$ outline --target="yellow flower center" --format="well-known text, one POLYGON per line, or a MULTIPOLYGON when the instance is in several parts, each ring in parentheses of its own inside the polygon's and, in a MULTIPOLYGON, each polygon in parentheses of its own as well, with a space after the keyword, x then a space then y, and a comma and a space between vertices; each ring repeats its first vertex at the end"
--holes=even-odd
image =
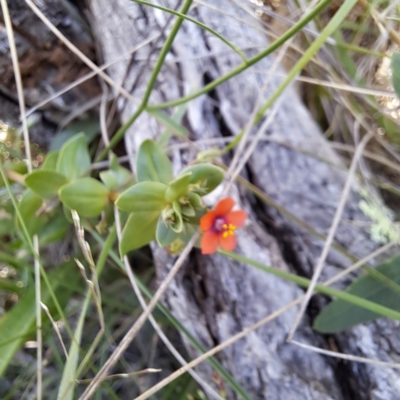
POLYGON ((234 234, 235 229, 236 231, 236 226, 232 224, 223 224, 222 226, 223 230, 222 235, 223 238, 227 238, 229 236, 235 235, 234 234))

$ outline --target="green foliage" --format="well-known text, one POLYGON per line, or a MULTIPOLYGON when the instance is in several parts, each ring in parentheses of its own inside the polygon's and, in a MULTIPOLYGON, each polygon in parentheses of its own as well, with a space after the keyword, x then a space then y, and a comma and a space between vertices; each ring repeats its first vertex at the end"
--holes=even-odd
POLYGON ((166 207, 167 203, 165 196, 167 186, 158 182, 147 181, 138 183, 128 189, 119 196, 116 204, 121 210, 129 212, 156 211, 160 211, 166 207))
POLYGON ((57 151, 61 149, 67 141, 74 137, 79 133, 84 132, 87 142, 90 143, 100 131, 100 128, 98 118, 91 118, 91 119, 73 122, 66 128, 62 130, 56 135, 53 138, 50 145, 50 151, 57 151))
POLYGON ((392 69, 392 82, 393 86, 398 98, 400 99, 400 53, 394 53, 392 57, 391 67, 392 69))
POLYGON ((119 247, 121 256, 125 255, 130 251, 137 249, 146 245, 155 239, 155 232, 159 215, 159 212, 155 211, 146 211, 142 212, 134 212, 130 214, 122 232, 122 235, 119 247))
POLYGON ((191 186, 191 192, 199 194, 197 195, 203 196, 209 193, 215 189, 222 181, 224 175, 222 169, 213 165, 209 164, 197 164, 184 169, 179 175, 180 176, 185 175, 191 173, 189 182, 191 186))
MULTIPOLYGON (((18 206, 19 210, 28 230, 28 233, 33 236, 35 234, 43 227, 47 220, 46 216, 42 213, 39 217, 38 212, 41 208, 43 204, 41 197, 35 193, 28 189, 24 194, 21 201, 18 206)), ((16 219, 17 226, 19 226, 18 220, 16 219)))
POLYGON ((162 216, 163 215, 160 215, 158 221, 156 231, 156 239, 158 244, 162 247, 170 245, 172 242, 178 238, 178 234, 175 230, 171 229, 170 228, 164 220, 162 216))
POLYGON ((34 192, 44 199, 51 199, 57 196, 59 188, 68 182, 67 178, 63 175, 55 171, 45 169, 41 170, 34 171, 25 178, 25 182, 26 186, 30 188, 34 192))
POLYGON ((209 193, 219 185, 223 178, 223 171, 216 166, 205 164, 195 165, 185 169, 174 179, 172 173, 172 164, 164 152, 153 142, 145 139, 138 151, 136 169, 138 183, 130 187, 119 196, 115 203, 121 210, 131 213, 123 231, 120 246, 121 255, 147 244, 156 238, 159 246, 169 246, 179 238, 179 242, 184 244, 191 239, 189 233, 193 234, 195 230, 189 226, 198 225, 200 217, 207 211, 201 201, 201 197, 209 193))
POLYGON ((183 196, 188 192, 191 174, 190 172, 188 173, 183 175, 179 177, 178 177, 169 184, 167 190, 165 194, 165 197, 168 202, 172 202, 179 199, 179 198, 183 196))
POLYGON ((108 189, 113 192, 120 192, 127 188, 135 183, 134 178, 130 171, 124 168, 119 165, 117 157, 113 153, 110 160, 110 170, 100 172, 100 177, 103 182, 108 189))
POLYGON ((94 217, 100 215, 106 206, 107 205, 109 192, 105 186, 98 181, 89 177, 78 179, 61 187, 59 193, 60 199, 65 206, 72 210, 76 210, 81 215, 85 217, 94 217))
POLYGON ((57 161, 59 153, 58 151, 52 151, 48 153, 45 158, 42 166, 42 170, 51 170, 55 171, 57 167, 57 161))
MULTIPOLYGON (((0 319, 0 377, 4 374, 14 354, 30 337, 34 337, 36 316, 35 311, 35 291, 34 287, 30 287, 21 297, 16 305, 0 319)), ((71 290, 76 286, 80 278, 75 269, 71 261, 53 270, 48 277, 52 290, 57 293, 57 298, 61 306, 65 305, 71 294, 71 290), (64 285, 65 281, 69 283, 68 289, 64 285)), ((55 306, 51 299, 50 294, 45 284, 43 283, 41 297, 42 301, 49 309, 51 314, 56 317, 55 306)))
POLYGON ((138 182, 149 181, 162 182, 160 183, 168 184, 173 178, 172 164, 165 153, 151 140, 145 140, 140 147, 137 155, 136 166, 136 173, 138 182))
MULTIPOLYGON (((314 329, 320 332, 327 333, 335 333, 343 331, 356 325, 372 321, 380 317, 380 315, 369 310, 349 303, 343 300, 334 300, 321 311, 314 323, 314 329)), ((394 310, 400 311, 400 294, 396 291, 388 287, 387 283, 381 282, 370 275, 364 274, 358 278, 347 288, 346 292, 368 300, 394 310)), ((378 265, 375 269, 388 278, 389 281, 400 284, 400 256, 396 256, 378 265)))
POLYGON ((81 177, 89 172, 91 164, 90 156, 88 151, 87 142, 84 134, 80 134, 73 137, 66 142, 61 149, 57 160, 56 171, 65 176, 68 180, 72 180, 81 177))

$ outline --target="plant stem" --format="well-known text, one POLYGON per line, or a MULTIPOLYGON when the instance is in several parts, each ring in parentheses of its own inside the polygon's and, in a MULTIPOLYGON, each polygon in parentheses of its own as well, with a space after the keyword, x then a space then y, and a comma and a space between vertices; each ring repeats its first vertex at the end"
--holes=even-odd
MULTIPOLYGON (((144 95, 141 103, 135 112, 124 125, 119 128, 115 135, 111 138, 110 142, 102 151, 99 155, 96 161, 100 161, 106 158, 108 151, 115 147, 123 137, 127 130, 136 120, 141 114, 145 110, 158 75, 164 63, 166 57, 179 30, 183 21, 183 17, 178 17, 174 24, 168 37, 161 51, 157 61, 153 69, 144 95)), ((194 0, 185 0, 184 3, 179 11, 182 15, 187 13, 193 1, 194 0)))

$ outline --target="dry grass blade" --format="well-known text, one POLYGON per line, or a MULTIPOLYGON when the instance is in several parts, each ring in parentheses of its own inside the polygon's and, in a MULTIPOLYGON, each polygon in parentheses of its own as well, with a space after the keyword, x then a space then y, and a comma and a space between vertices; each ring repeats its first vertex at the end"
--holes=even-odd
POLYGON ((311 351, 328 356, 346 360, 365 363, 370 364, 377 366, 389 368, 396 368, 396 369, 400 368, 400 363, 385 362, 376 360, 369 359, 364 357, 360 357, 326 350, 313 346, 308 345, 303 343, 292 340, 291 343, 298 346, 311 351))
POLYGON ((301 320, 318 280, 324 266, 325 261, 331 247, 335 234, 340 222, 347 198, 350 192, 354 176, 359 159, 361 157, 366 145, 373 136, 373 133, 368 133, 361 141, 355 153, 350 167, 345 185, 331 226, 320 257, 316 266, 309 288, 307 289, 306 296, 302 304, 299 312, 293 324, 288 336, 288 341, 292 341, 291 340, 301 320))
POLYGON ((94 393, 101 382, 101 380, 115 364, 135 337, 137 333, 143 325, 172 280, 183 264, 187 256, 193 247, 199 235, 198 233, 194 235, 178 258, 171 270, 154 295, 147 308, 140 316, 121 341, 110 357, 100 370, 96 376, 80 398, 80 400, 89 399, 94 393))
MULTIPOLYGON (((135 399, 136 400, 144 400, 152 395, 186 372, 191 368, 193 368, 208 358, 246 336, 246 335, 278 317, 291 308, 301 303, 307 297, 304 295, 293 301, 251 326, 210 350, 199 357, 193 360, 185 366, 181 368, 135 399)), ((329 280, 323 283, 323 285, 327 286, 335 282, 356 269, 367 263, 372 259, 389 250, 393 246, 397 244, 393 242, 381 247, 349 267, 329 280)), ((387 367, 393 367, 393 365, 379 361, 358 357, 356 361, 374 364, 378 364, 387 367)), ((348 356, 345 354, 337 353, 338 357, 341 355, 348 356)))
POLYGON ((80 223, 80 219, 78 214, 74 209, 71 212, 76 231, 76 235, 78 239, 79 244, 82 251, 91 271, 92 280, 89 280, 86 275, 85 268, 77 258, 75 260, 91 292, 96 305, 97 310, 101 327, 101 331, 104 332, 104 319, 103 312, 101 304, 101 294, 96 272, 95 267, 95 263, 88 243, 84 237, 84 230, 80 223))
POLYGON ((134 104, 140 103, 123 88, 117 84, 105 73, 84 54, 63 35, 40 10, 31 0, 25 0, 28 5, 32 10, 52 32, 77 56, 90 68, 100 76, 108 83, 119 93, 134 104))
MULTIPOLYGON (((48 97, 27 111, 27 117, 33 113, 55 99, 90 79, 96 76, 98 73, 97 71, 93 71, 89 73, 76 80, 72 83, 48 97)), ((124 59, 128 56, 134 53, 160 36, 160 34, 155 34, 131 49, 130 51, 113 60, 98 67, 102 72, 114 64, 124 59)))
POLYGON ((54 330, 56 333, 62 347, 62 348, 67 361, 68 359, 68 353, 63 340, 59 329, 57 325, 57 324, 52 317, 48 308, 43 302, 40 302, 41 306, 47 315, 52 325, 54 330))
MULTIPOLYGON (((158 335, 165 345, 174 356, 179 362, 183 366, 187 365, 187 362, 177 350, 169 340, 160 327, 157 323, 152 314, 149 314, 149 320, 154 329, 158 335)), ((133 275, 132 269, 127 256, 124 256, 124 264, 130 281, 136 295, 144 311, 147 309, 147 305, 133 275)), ((188 370, 189 373, 193 378, 208 394, 211 398, 219 400, 224 400, 218 393, 193 370, 188 370)), ((115 206, 115 218, 117 229, 118 237, 120 240, 121 234, 121 228, 119 211, 115 206)))
POLYGON ((241 158, 239 164, 236 169, 231 173, 229 183, 231 184, 236 178, 240 173, 240 172, 248 160, 251 156, 260 140, 261 140, 263 135, 267 130, 270 125, 273 121, 278 111, 281 104, 284 99, 284 92, 280 97, 274 105, 267 118, 266 118, 256 134, 254 139, 248 148, 245 154, 241 158))
MULTIPOLYGON (((145 375, 143 374, 154 373, 158 373, 162 371, 162 369, 161 369, 148 368, 143 370, 130 373, 125 373, 115 374, 107 376, 102 379, 103 381, 115 379, 125 379, 130 378, 134 376, 145 375)), ((76 383, 82 384, 89 383, 94 379, 85 379, 83 380, 76 380, 76 383)))
MULTIPOLYGON (((24 95, 18 56, 11 19, 8 7, 7 0, 1 0, 1 6, 9 44, 18 97, 19 106, 25 144, 25 150, 28 172, 32 172, 32 160, 28 127, 24 95)), ((41 302, 41 291, 40 268, 38 257, 34 257, 35 288, 36 318, 37 361, 37 387, 36 392, 37 396, 37 400, 41 400, 43 391, 42 384, 43 373, 42 366, 42 325, 41 302)), ((33 235, 33 249, 37 256, 39 256, 39 241, 37 235, 33 235)))
POLYGON ((293 301, 250 327, 235 335, 226 341, 215 347, 176 371, 166 378, 151 388, 141 395, 134 400, 145 400, 158 391, 180 376, 215 354, 239 340, 247 335, 256 329, 278 317, 280 315, 301 302, 301 298, 293 301))
MULTIPOLYGON (((280 63, 285 55, 292 40, 288 40, 284 45, 278 56, 275 60, 271 68, 260 92, 258 96, 258 100, 253 110, 250 118, 246 126, 234 156, 229 167, 228 173, 229 181, 225 191, 228 191, 235 178, 235 176, 239 173, 246 161, 243 163, 241 162, 239 166, 235 169, 236 165, 239 164, 239 159, 241 160, 242 154, 244 151, 247 140, 255 121, 257 114, 258 110, 262 104, 263 95, 280 63)), ((271 115, 266 119, 271 122, 271 115)), ((263 131, 266 129, 266 125, 264 129, 260 129, 259 131, 263 131)), ((275 110, 277 110, 279 106, 275 106, 275 110)), ((274 115, 276 111, 272 111, 272 115, 274 115)), ((260 135, 256 134, 257 139, 260 135)))

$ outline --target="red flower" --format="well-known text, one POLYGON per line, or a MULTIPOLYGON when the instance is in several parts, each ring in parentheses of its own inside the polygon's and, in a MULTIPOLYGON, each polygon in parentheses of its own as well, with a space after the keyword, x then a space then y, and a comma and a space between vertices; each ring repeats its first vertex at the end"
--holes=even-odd
POLYGON ((201 246, 202 254, 211 254, 215 253, 219 244, 225 251, 231 251, 235 249, 237 241, 235 230, 243 226, 247 218, 247 214, 243 210, 231 211, 235 204, 234 200, 229 197, 218 202, 214 210, 209 212, 200 219, 200 227, 204 233, 201 242, 201 246))

